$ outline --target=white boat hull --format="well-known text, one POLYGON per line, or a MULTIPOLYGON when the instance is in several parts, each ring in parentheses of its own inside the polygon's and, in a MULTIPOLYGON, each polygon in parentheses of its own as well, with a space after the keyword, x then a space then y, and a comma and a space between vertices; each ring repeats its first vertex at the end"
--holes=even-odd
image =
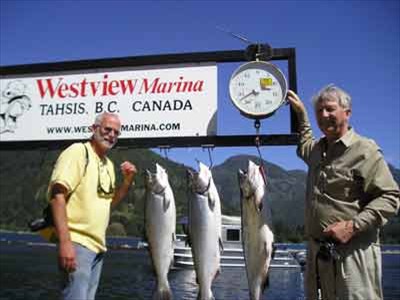
MULTIPOLYGON (((240 242, 233 248, 225 246, 220 258, 220 266, 223 268, 245 268, 245 261, 242 246, 240 242)), ((191 248, 185 245, 185 241, 177 241, 174 252, 174 268, 193 268, 193 261, 192 257, 191 248)), ((283 268, 287 269, 296 268, 301 268, 301 266, 294 257, 290 251, 286 250, 276 250, 275 255, 271 263, 270 268, 283 268)))

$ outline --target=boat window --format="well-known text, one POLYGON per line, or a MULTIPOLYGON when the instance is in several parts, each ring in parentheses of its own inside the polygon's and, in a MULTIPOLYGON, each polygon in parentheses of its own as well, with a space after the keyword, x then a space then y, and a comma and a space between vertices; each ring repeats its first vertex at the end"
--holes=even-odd
POLYGON ((227 241, 240 241, 240 230, 234 229, 227 229, 226 233, 227 241))

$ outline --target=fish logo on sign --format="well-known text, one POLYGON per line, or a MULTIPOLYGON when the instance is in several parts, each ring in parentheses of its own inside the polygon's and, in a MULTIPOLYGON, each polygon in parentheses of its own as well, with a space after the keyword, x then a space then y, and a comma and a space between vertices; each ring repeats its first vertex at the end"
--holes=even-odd
POLYGON ((15 80, 8 83, 5 89, 1 92, 0 105, 0 134, 8 132, 14 133, 17 126, 17 121, 25 112, 31 108, 31 100, 26 94, 26 86, 23 82, 19 80, 15 80))

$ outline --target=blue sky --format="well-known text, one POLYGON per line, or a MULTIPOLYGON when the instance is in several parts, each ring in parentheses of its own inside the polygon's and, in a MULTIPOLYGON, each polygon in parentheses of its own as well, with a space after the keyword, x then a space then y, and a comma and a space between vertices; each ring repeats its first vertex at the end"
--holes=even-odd
MULTIPOLYGON (((245 49, 246 44, 215 28, 220 26, 245 36, 252 41, 266 43, 276 48, 296 47, 297 62, 298 93, 306 104, 317 138, 321 134, 316 125, 310 98, 324 85, 334 83, 348 91, 353 99, 353 114, 351 122, 356 131, 373 139, 381 146, 386 159, 396 167, 400 167, 400 42, 400 1, 186 1, 41 1, 1 0, 0 5, 0 66, 9 65, 160 54, 245 49)), ((218 135, 243 134, 255 134, 253 122, 241 116, 231 104, 228 94, 228 79, 238 64, 219 65, 218 78, 218 135)), ((305 165, 296 155, 294 146, 269 146, 261 148, 263 158, 286 169, 306 169, 305 165)), ((281 107, 274 116, 262 121, 261 134, 289 133, 288 107, 281 107)), ((209 164, 208 151, 200 148, 170 149, 168 158, 189 165, 194 165, 197 158, 209 164)), ((232 155, 241 154, 258 155, 255 147, 233 147, 229 148, 214 148, 211 153, 214 164, 219 164, 232 155)), ((284 66, 277 63, 285 72, 284 66)))

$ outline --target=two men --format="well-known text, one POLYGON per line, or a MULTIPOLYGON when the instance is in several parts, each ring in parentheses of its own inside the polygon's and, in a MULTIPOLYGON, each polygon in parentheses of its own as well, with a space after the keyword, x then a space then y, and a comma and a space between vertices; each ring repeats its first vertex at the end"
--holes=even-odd
POLYGON ((57 161, 52 174, 49 187, 49 197, 54 222, 55 234, 58 240, 58 260, 62 276, 62 293, 63 299, 84 300, 94 299, 100 277, 104 254, 106 250, 105 235, 109 220, 111 206, 115 206, 128 192, 133 183, 134 178, 137 172, 135 165, 127 161, 122 163, 120 167, 123 177, 123 182, 119 188, 115 189, 115 173, 114 166, 110 159, 106 156, 109 150, 116 144, 120 131, 121 124, 118 115, 107 113, 103 113, 96 118, 95 122, 91 127, 93 134, 89 142, 83 143, 75 143, 62 152, 57 161))
MULTIPOLYGON (((359 135, 348 125, 351 114, 351 97, 345 92, 336 86, 326 86, 314 99, 314 106, 318 125, 325 136, 319 140, 314 139, 305 107, 297 95, 290 90, 287 98, 298 116, 300 127, 300 142, 297 154, 305 161, 309 168, 307 185, 305 226, 308 239, 308 250, 306 282, 306 295, 308 299, 317 299, 320 291, 323 299, 383 299, 381 281, 381 257, 379 243, 379 227, 383 226, 391 216, 397 213, 399 206, 399 189, 392 177, 379 148, 373 141, 359 135), (320 251, 327 245, 336 245, 333 253, 323 256, 320 251)), ((55 226, 59 242, 59 263, 65 274, 63 293, 65 299, 93 299, 98 285, 105 246, 105 233, 108 223, 111 204, 117 203, 126 195, 136 173, 136 167, 128 162, 121 164, 121 170, 124 176, 123 185, 116 191, 114 187, 115 179, 113 163, 105 156, 116 142, 120 128, 120 121, 116 115, 104 114, 98 117, 92 127, 93 135, 89 143, 72 145, 61 154, 54 169, 49 190, 55 226), (88 163, 85 169, 85 152, 88 157, 88 163)))
POLYGON ((378 146, 371 140, 361 136, 350 126, 349 121, 351 114, 351 98, 344 90, 330 84, 321 90, 313 99, 317 123, 324 136, 318 140, 314 138, 304 105, 294 92, 288 91, 288 101, 296 113, 299 121, 300 140, 297 152, 298 156, 308 165, 308 173, 305 210, 305 228, 308 245, 306 276, 306 299, 315 300, 322 292, 322 299, 383 299, 381 279, 382 268, 379 241, 379 228, 387 222, 388 218, 396 214, 399 208, 399 188, 394 180, 378 146))

